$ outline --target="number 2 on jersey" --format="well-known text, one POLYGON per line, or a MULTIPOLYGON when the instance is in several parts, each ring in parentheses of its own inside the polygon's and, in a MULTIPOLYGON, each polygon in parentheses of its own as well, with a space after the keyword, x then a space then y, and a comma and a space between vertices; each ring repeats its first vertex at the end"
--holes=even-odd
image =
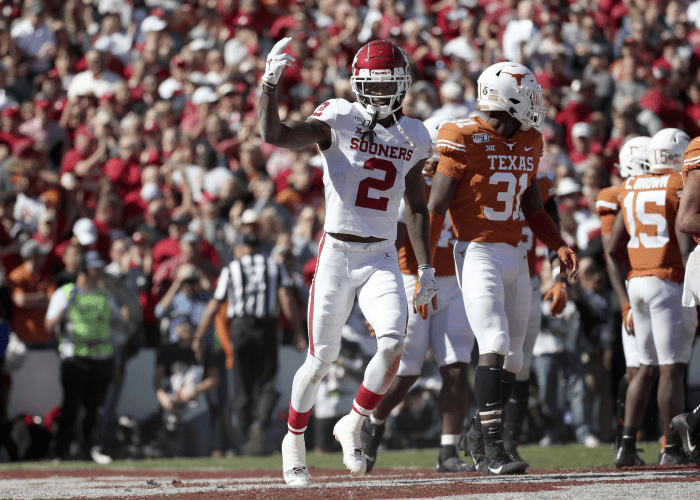
POLYGON ((389 199, 385 197, 374 198, 369 196, 369 188, 379 191, 386 191, 394 185, 396 179, 397 171, 393 163, 387 160, 376 158, 370 158, 364 162, 363 168, 370 171, 381 170, 385 172, 384 179, 369 177, 361 181, 359 184, 355 205, 361 207, 381 211, 387 211, 389 199))
POLYGON ((489 184, 494 185, 503 183, 507 183, 507 187, 505 191, 499 191, 497 197, 498 202, 504 202, 505 206, 503 210, 497 211, 490 207, 484 208, 484 214, 489 220, 502 221, 508 220, 512 217, 514 221, 520 219, 520 204, 523 192, 528 188, 528 173, 523 173, 518 179, 513 173, 507 172, 496 172, 489 178, 489 184), (516 195, 516 185, 519 189, 516 195))
POLYGON ((669 240, 669 235, 668 222, 662 214, 658 213, 647 213, 645 210, 647 203, 653 203, 658 206, 663 208, 665 205, 666 195, 664 191, 650 191, 630 192, 625 198, 623 203, 625 211, 625 218, 629 229, 630 239, 628 243, 628 248, 639 248, 641 246, 645 248, 662 248, 669 240), (653 226, 656 228, 656 236, 650 236, 645 230, 653 226), (639 229, 638 235, 634 214, 642 225, 639 229))

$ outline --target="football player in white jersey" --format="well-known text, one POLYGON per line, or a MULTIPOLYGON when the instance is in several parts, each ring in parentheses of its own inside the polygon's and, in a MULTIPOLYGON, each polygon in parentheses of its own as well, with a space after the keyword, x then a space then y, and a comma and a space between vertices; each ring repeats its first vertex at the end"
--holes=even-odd
MULTIPOLYGON (((391 411, 403 401, 409 390, 419 378, 428 349, 432 350, 442 378, 442 386, 439 393, 438 407, 442 422, 442 432, 438 458, 437 471, 443 473, 470 472, 475 470, 475 466, 461 461, 457 451, 467 407, 467 370, 475 338, 469 327, 460 289, 455 273, 453 250, 454 235, 450 221, 446 218, 435 259, 436 278, 440 289, 440 301, 438 310, 429 310, 427 305, 409 309, 406 339, 397 375, 392 385, 363 427, 361 435, 363 447, 366 453, 367 473, 372 469, 376 461, 378 448, 385 430, 385 422, 391 411)), ((407 298, 412 297, 418 280, 417 264, 411 244, 406 239, 406 222, 401 209, 396 245, 399 250, 399 261, 407 298)), ((430 118, 424 122, 431 136, 435 152, 426 164, 423 172, 428 192, 440 157, 435 148, 439 126, 448 120, 430 118)))
POLYGON ((398 47, 387 41, 372 41, 361 48, 353 61, 351 83, 358 100, 352 104, 340 98, 326 101, 305 121, 280 122, 277 101, 277 83, 285 66, 295 59, 283 53, 291 38, 277 42, 268 57, 258 112, 262 139, 271 144, 296 150, 316 145, 323 156, 326 216, 308 308, 309 348, 306 360, 295 375, 289 409, 288 432, 282 443, 283 475, 288 485, 303 486, 310 482, 306 465, 304 435, 320 383, 338 356, 342 329, 357 296, 362 311, 377 335, 377 353, 368 364, 351 412, 338 422, 333 431, 343 450, 343 462, 353 474, 363 474, 367 468, 360 438, 362 424, 386 393, 398 370, 405 336, 408 308, 395 245, 399 205, 402 197, 405 201, 408 232, 419 264, 419 282, 414 298, 415 305, 437 304, 435 295, 438 288, 430 262, 429 223, 422 172, 425 161, 432 154, 429 134, 422 122, 402 116, 401 107, 410 83, 408 59, 398 47))

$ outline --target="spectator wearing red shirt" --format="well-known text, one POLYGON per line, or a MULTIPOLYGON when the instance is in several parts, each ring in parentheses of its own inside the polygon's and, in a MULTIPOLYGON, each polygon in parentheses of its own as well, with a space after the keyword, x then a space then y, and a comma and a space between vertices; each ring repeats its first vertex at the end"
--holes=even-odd
POLYGON ((556 52, 551 54, 545 63, 544 69, 536 72, 535 77, 538 83, 546 90, 553 90, 560 92, 562 88, 569 87, 572 83, 572 79, 569 73, 569 70, 566 65, 566 58, 563 52, 556 52))
POLYGON ((214 283, 219 273, 220 267, 214 264, 202 256, 201 245, 202 239, 194 233, 187 232, 181 236, 179 241, 180 253, 162 263, 153 275, 154 292, 158 294, 166 291, 175 277, 179 267, 185 264, 191 264, 201 271, 208 280, 208 286, 204 286, 203 279, 200 283, 205 291, 213 289, 214 283))
POLYGON ((573 164, 575 169, 578 174, 582 174, 588 165, 591 154, 591 140, 592 132, 591 127, 588 123, 582 122, 578 122, 572 127, 571 134, 574 147, 569 154, 570 159, 573 164))
POLYGON ((124 197, 128 192, 141 188, 141 173, 138 158, 141 147, 141 143, 138 137, 128 136, 123 136, 119 141, 119 156, 110 159, 104 167, 104 172, 111 182, 119 188, 119 196, 124 197))
POLYGON ((571 151, 574 147, 571 135, 571 131, 575 123, 586 121, 592 110, 586 103, 592 102, 595 97, 595 84, 588 80, 576 80, 571 84, 571 89, 574 93, 570 98, 566 106, 562 110, 558 112, 555 118, 555 122, 563 126, 566 132, 566 141, 567 149, 571 151))
POLYGON ((700 82, 696 81, 693 81, 690 86, 688 90, 688 95, 690 102, 686 107, 686 113, 690 118, 696 125, 700 126, 700 82))
POLYGON ((7 143, 14 155, 18 154, 24 149, 33 145, 33 140, 20 132, 19 127, 21 122, 19 106, 13 105, 8 105, 1 110, 0 115, 0 141, 7 143))
POLYGON ((317 169, 307 164, 302 164, 294 167, 290 176, 289 174, 289 186, 277 194, 276 198, 278 203, 286 207, 290 211, 295 221, 303 207, 310 206, 316 208, 320 207, 324 201, 324 191, 313 186, 314 174, 317 169))
POLYGON ((121 198, 114 193, 110 193, 102 198, 98 202, 93 223, 96 227, 97 235, 96 249, 105 261, 109 261, 109 255, 112 241, 125 238, 127 236, 122 227, 123 204, 121 198))
POLYGON ((67 152, 62 161, 61 168, 61 174, 73 171, 78 178, 93 177, 101 171, 104 165, 104 160, 106 157, 106 142, 103 137, 98 141, 95 137, 91 129, 86 125, 82 125, 74 132, 74 147, 67 152))
MULTIPOLYGON (((178 256, 181 252, 180 239, 187 231, 190 218, 186 213, 179 213, 171 216, 168 228, 168 237, 161 240, 154 245, 152 253, 153 257, 153 269, 155 273, 162 263, 171 258, 178 256)), ((203 258, 218 266, 222 264, 214 247, 207 240, 201 239, 201 254, 203 258)))

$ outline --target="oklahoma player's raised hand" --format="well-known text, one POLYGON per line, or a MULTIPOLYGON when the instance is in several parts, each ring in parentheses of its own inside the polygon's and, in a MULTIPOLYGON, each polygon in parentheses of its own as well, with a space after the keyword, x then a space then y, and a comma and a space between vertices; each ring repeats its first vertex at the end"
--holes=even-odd
POLYGON ((413 299, 414 311, 420 314, 423 319, 427 319, 428 310, 427 309, 427 304, 432 301, 433 310, 437 310, 437 293, 439 288, 435 279, 434 274, 435 270, 432 266, 426 265, 424 267, 420 265, 418 271, 419 277, 413 299))
POLYGON ((557 254, 561 262, 560 271, 562 276, 566 277, 566 270, 569 269, 569 278, 575 280, 577 276, 579 268, 579 263, 577 255, 572 249, 567 246, 562 246, 557 249, 557 254))
POLYGON ((287 46, 288 46, 292 39, 291 37, 286 37, 276 43, 268 55, 266 62, 266 69, 262 79, 265 83, 271 86, 276 86, 285 66, 291 66, 291 62, 295 61, 294 57, 288 54, 283 53, 287 46))

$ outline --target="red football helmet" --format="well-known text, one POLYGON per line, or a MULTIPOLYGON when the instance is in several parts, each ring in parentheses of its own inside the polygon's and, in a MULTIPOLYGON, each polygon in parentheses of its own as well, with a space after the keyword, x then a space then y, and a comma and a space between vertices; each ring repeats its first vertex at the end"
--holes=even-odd
POLYGON ((385 118, 402 107, 404 97, 410 86, 411 82, 408 59, 400 48, 388 41, 378 40, 370 42, 362 47, 355 56, 352 66, 351 86, 358 98, 358 102, 369 112, 373 114, 378 113, 378 119, 385 118), (388 100, 388 105, 382 102, 388 100))

